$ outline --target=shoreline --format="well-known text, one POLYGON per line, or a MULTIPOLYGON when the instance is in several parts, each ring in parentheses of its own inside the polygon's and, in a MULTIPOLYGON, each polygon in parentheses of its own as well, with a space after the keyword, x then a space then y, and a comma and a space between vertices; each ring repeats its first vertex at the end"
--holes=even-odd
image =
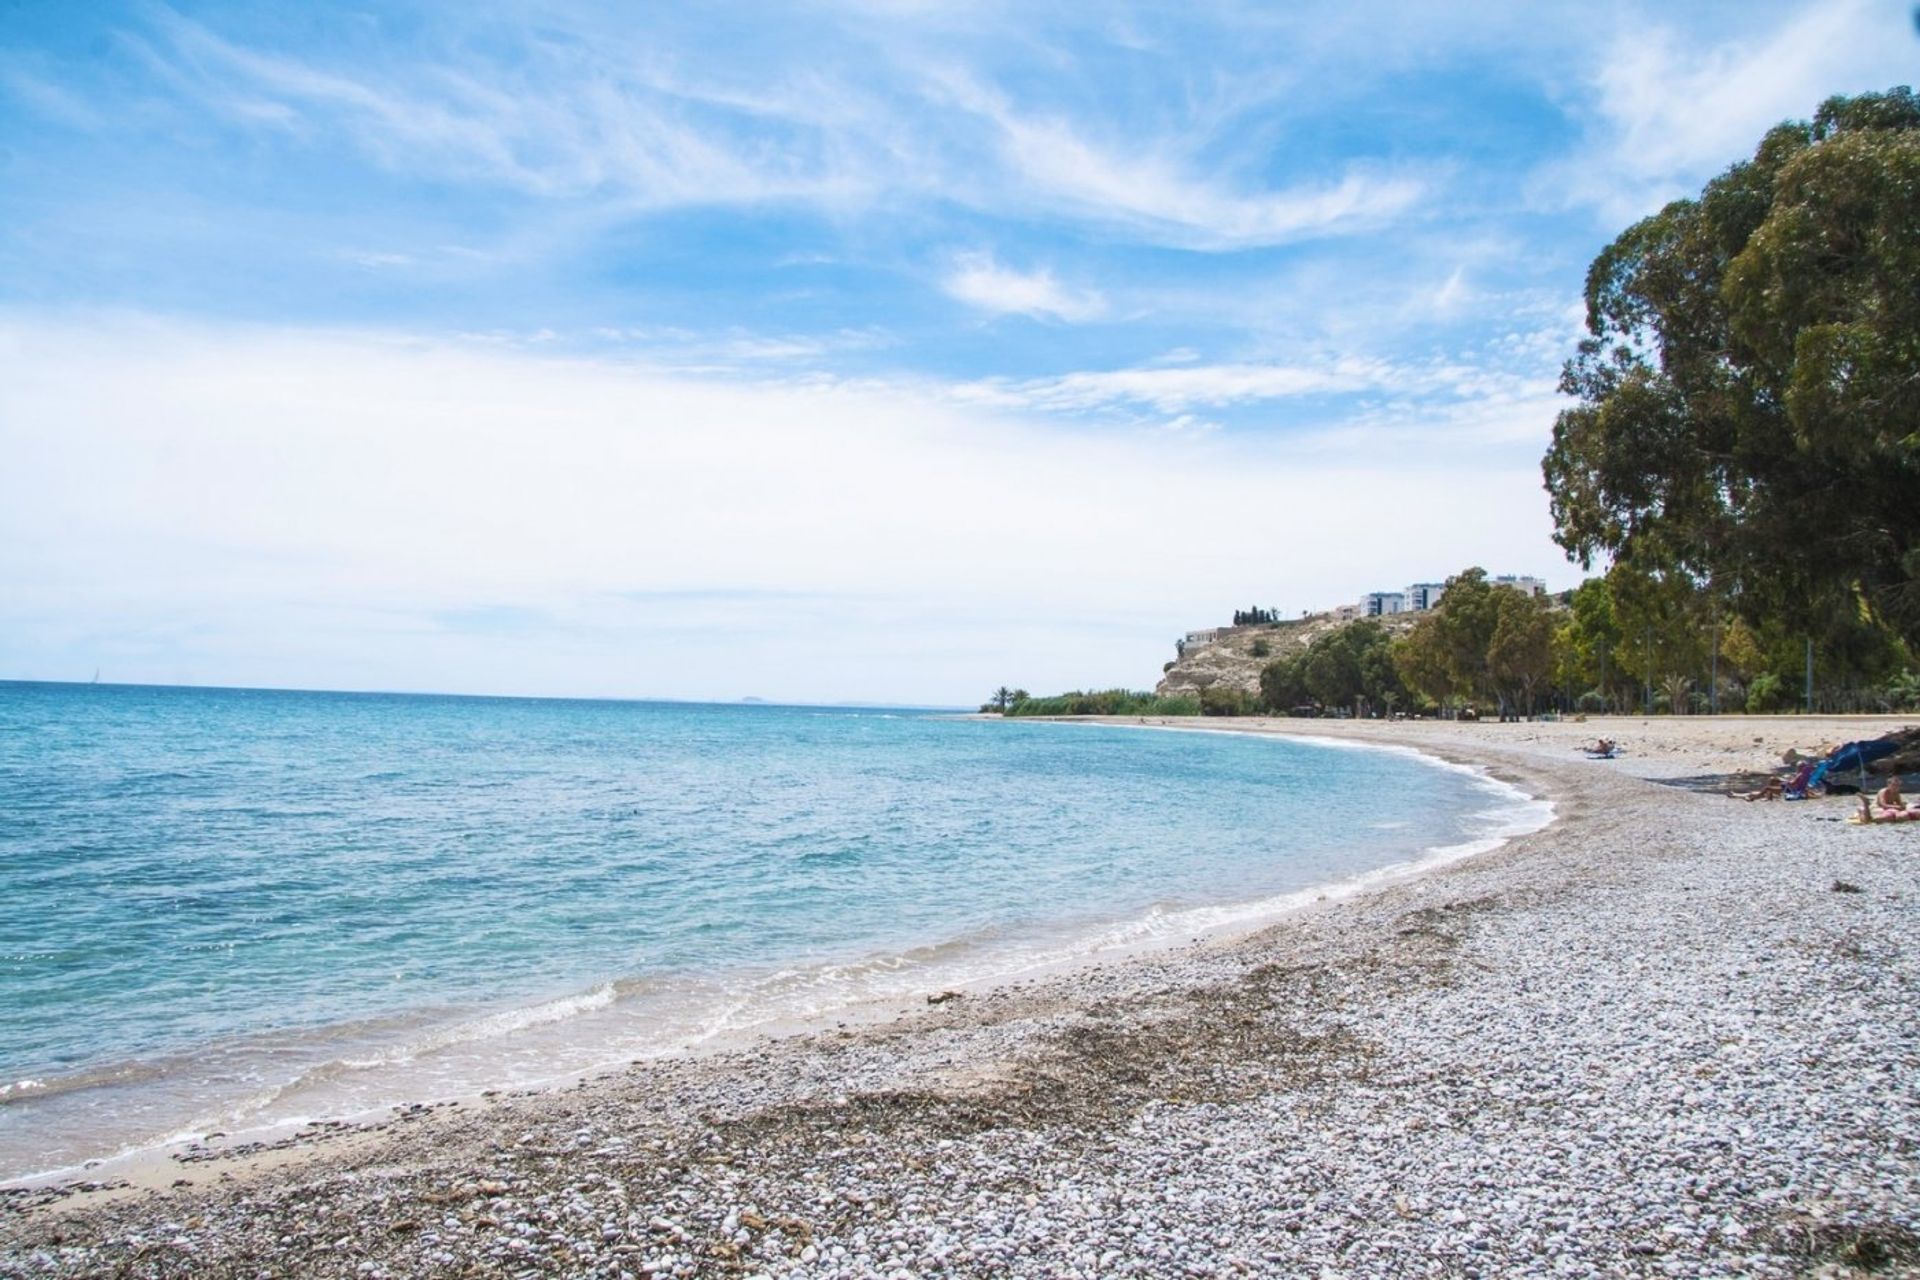
MULTIPOLYGON (((746 1021, 677 1032, 655 1049, 627 1051, 530 1077, 490 1080, 451 1090, 407 1092, 404 1087, 382 1101, 288 1119, 267 1120, 231 1114, 186 1122, 171 1136, 136 1143, 66 1164, 0 1176, 0 1193, 87 1183, 131 1182, 136 1188, 161 1184, 173 1158, 194 1151, 204 1134, 217 1131, 228 1146, 272 1147, 305 1129, 370 1127, 395 1109, 478 1104, 485 1095, 547 1093, 642 1062, 692 1059, 749 1048, 760 1041, 896 1020, 916 1012, 925 997, 952 991, 974 996, 1014 983, 1069 979, 1080 970, 1188 947, 1229 945, 1317 905, 1377 891, 1493 850, 1554 820, 1553 805, 1477 766, 1462 765, 1415 748, 1303 734, 1256 734, 1247 729, 1165 721, 1145 725, 1123 718, 1043 718, 1035 722, 1248 737, 1282 737, 1327 750, 1386 752, 1462 776, 1488 792, 1492 804, 1478 815, 1494 826, 1486 835, 1456 843, 1418 845, 1404 859, 1265 895, 1097 919, 1029 938, 1020 946, 947 940, 824 967, 913 972, 912 990, 852 992, 839 1004, 811 1012, 765 1012, 746 1021), (964 970, 923 968, 915 956, 949 951, 964 970)), ((557 1020, 536 1016, 552 1007, 577 1004, 588 1015, 603 1007, 596 997, 639 980, 613 977, 584 989, 553 992, 530 1003, 467 1008, 421 1028, 446 1032, 505 1018, 539 1028, 557 1020)), ((331 1072, 338 1063, 319 1062, 271 1089, 276 1095, 297 1087, 309 1072, 331 1072)), ((375 1067, 407 1060, 399 1045, 365 1050, 394 1058, 374 1062, 375 1067)), ((344 1028, 313 1028, 311 1035, 332 1042, 344 1028)), ((125 1067, 111 1064, 88 1073, 118 1077, 125 1067)), ((404 1022, 407 1015, 395 1013, 380 1021, 404 1022)), ((191 1062, 191 1050, 173 1056, 191 1062)))
POLYGON ((1577 1271, 1794 1274, 1865 1239, 1897 1261, 1920 1237, 1920 1119, 1911 872, 1920 851, 1909 830, 1845 827, 1832 804, 1734 805, 1702 792, 1700 779, 1773 764, 1785 747, 1868 733, 1894 720, 1728 718, 1509 725, 1280 721, 1205 726, 1413 747, 1507 777, 1555 803, 1558 820, 1487 853, 1305 911, 1232 940, 1096 962, 1083 971, 1016 980, 877 1024, 821 1030, 616 1072, 583 1085, 402 1110, 373 1126, 328 1129, 271 1150, 202 1149, 159 1170, 192 1183, 0 1197, 0 1258, 25 1274, 85 1274, 143 1257, 174 1267, 288 1265, 310 1274, 423 1274, 461 1262, 508 1275, 538 1259, 584 1273, 866 1275, 892 1272, 1164 1274, 1195 1262, 1267 1272, 1334 1266, 1365 1275, 1418 1257, 1495 1274, 1568 1259, 1577 1271), (1621 761, 1581 760, 1571 745, 1600 731, 1626 742, 1621 761), (1577 1179, 1543 1159, 1549 1136, 1581 1153, 1577 1179), (359 1230, 328 1234, 314 1226, 315 1204, 359 1230))

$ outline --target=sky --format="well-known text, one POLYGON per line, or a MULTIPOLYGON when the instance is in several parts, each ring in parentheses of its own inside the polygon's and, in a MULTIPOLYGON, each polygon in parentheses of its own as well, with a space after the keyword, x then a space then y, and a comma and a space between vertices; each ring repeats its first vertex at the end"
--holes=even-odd
POLYGON ((1150 687, 1180 634, 1255 604, 1297 614, 1478 565, 1572 587, 1582 575, 1554 545, 1539 469, 1581 320, 1585 266, 1612 236, 1746 155, 1771 123, 1808 116, 1824 97, 1914 82, 1920 47, 1905 0, 1656 4, 1014 4, 904 0, 701 6, 502 0, 313 4, 0 0, 0 677, 620 697, 977 704, 996 688, 1150 687))

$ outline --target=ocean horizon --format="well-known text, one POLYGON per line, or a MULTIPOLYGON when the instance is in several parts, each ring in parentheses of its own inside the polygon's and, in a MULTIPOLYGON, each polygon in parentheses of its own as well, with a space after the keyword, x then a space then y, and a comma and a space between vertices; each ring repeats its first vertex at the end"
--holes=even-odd
POLYGON ((607 1066, 1090 957, 1109 950, 1175 941, 1443 851, 1485 848, 1524 821, 1524 797, 1484 776, 1409 753, 1201 732, 964 719, 938 709, 0 682, 0 868, 11 909, 0 925, 0 1177, 18 1177, 210 1130, 255 1131, 491 1088, 532 1086, 607 1066))

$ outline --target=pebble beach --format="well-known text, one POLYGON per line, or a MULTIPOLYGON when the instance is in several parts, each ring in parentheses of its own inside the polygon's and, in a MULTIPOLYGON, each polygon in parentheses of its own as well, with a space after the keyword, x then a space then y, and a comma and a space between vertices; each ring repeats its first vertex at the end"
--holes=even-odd
POLYGON ((9 1276, 1415 1276, 1920 1276, 1920 824, 1850 826, 1855 798, 1748 804, 1725 794, 1779 765, 1783 751, 1884 733, 1905 720, 1726 717, 1511 724, 1241 721, 1233 727, 1411 747, 1486 770, 1554 804, 1554 822, 1491 852, 1357 895, 1337 894, 1263 928, 982 990, 926 992, 922 1002, 694 1056, 644 1063, 547 1090, 418 1104, 253 1142, 220 1135, 57 1179, 0 1188, 0 1273, 9 1276), (1601 735, 1623 744, 1619 759, 1590 761, 1577 748, 1601 735))

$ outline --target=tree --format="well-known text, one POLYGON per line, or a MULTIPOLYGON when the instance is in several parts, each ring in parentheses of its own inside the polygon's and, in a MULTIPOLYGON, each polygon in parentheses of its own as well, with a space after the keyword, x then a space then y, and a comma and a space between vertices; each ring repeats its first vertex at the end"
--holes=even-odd
POLYGON ((1443 707, 1452 699, 1454 693, 1452 675, 1441 647, 1440 638, 1432 616, 1423 619, 1408 633, 1393 644, 1391 654, 1396 671, 1404 685, 1430 702, 1443 707))
POLYGON ((1747 620, 1781 619, 1808 635, 1862 609, 1912 643, 1920 639, 1920 365, 1920 101, 1904 88, 1824 102, 1811 122, 1786 122, 1767 133, 1752 157, 1709 182, 1697 199, 1680 200, 1627 229, 1594 260, 1586 285, 1588 337, 1565 367, 1560 388, 1580 401, 1559 415, 1543 466, 1558 542, 1586 566, 1602 553, 1646 573, 1669 573, 1708 584, 1747 620))
POLYGON ((1014 692, 1006 686, 999 686, 991 697, 990 704, 1004 714, 1014 700, 1014 692))
POLYGON ((1397 695, 1402 688, 1391 659, 1390 640, 1378 623, 1359 621, 1317 637, 1302 656, 1300 678, 1316 701, 1327 706, 1353 706, 1362 714, 1391 691, 1397 695))
POLYGON ((1277 659, 1263 667, 1260 676, 1259 704, 1265 709, 1282 715, 1309 701, 1309 695, 1302 677, 1300 655, 1295 655, 1277 659))
POLYGON ((1635 563, 1616 564, 1606 576, 1607 590, 1620 640, 1614 651, 1614 666, 1622 675, 1631 677, 1648 695, 1671 677, 1704 675, 1710 665, 1711 600, 1687 574, 1668 570, 1644 571, 1635 563))
POLYGON ((1611 595, 1605 577, 1590 578, 1566 595, 1568 610, 1554 637, 1554 680, 1584 709, 1596 710, 1614 705, 1614 684, 1620 672, 1615 657, 1620 646, 1620 631, 1615 622, 1611 595))
POLYGON ((1533 713, 1535 690, 1549 679, 1553 664, 1553 620, 1546 600, 1517 590, 1496 587, 1496 621, 1487 649, 1487 666, 1504 707, 1525 716, 1533 713))

